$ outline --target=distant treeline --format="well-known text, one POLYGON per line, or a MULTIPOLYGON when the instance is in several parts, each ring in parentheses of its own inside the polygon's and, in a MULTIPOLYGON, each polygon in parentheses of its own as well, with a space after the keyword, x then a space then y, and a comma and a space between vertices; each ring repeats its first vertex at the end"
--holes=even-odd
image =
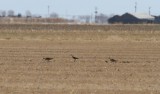
POLYGON ((34 18, 28 17, 30 18, 20 17, 22 18, 16 17, 0 17, 0 24, 19 24, 17 23, 21 24, 24 23, 28 24, 26 23, 30 24, 34 24, 35 22, 35 24, 42 23, 40 24, 47 23, 64 23, 75 22, 73 20, 69 20, 61 18, 34 18))

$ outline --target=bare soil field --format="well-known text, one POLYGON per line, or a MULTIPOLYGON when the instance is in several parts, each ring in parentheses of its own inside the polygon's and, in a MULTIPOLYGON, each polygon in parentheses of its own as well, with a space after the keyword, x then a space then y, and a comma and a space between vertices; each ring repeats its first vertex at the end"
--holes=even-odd
POLYGON ((48 26, 52 29, 44 29, 47 25, 37 25, 33 26, 27 25, 0 25, 0 46, 0 94, 160 94, 160 40, 159 36, 160 32, 158 25, 140 25, 134 26, 130 25, 120 26, 122 25, 112 26, 92 26, 73 26, 69 26, 70 30, 66 25, 64 29, 54 29, 62 26, 48 26), (71 55, 71 54, 79 58, 75 62, 71 55), (43 59, 49 57, 54 58, 49 61, 43 59), (116 28, 123 28, 121 29, 114 29, 116 28))

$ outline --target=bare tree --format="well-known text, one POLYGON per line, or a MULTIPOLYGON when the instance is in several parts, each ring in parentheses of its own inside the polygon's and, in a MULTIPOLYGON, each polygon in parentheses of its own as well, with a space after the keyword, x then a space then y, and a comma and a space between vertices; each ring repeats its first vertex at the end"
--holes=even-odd
POLYGON ((2 17, 2 10, 0 10, 0 17, 2 17))
POLYGON ((14 17, 14 11, 13 10, 9 10, 8 13, 8 17, 14 17))
POLYGON ((97 22, 101 24, 108 23, 108 18, 110 18, 106 15, 104 14, 100 14, 98 15, 97 16, 97 22))
POLYGON ((27 19, 28 17, 32 17, 32 13, 28 10, 25 12, 26 14, 27 19))
POLYGON ((33 14, 32 17, 35 18, 42 18, 42 16, 38 14, 33 14))
POLYGON ((79 18, 82 22, 89 23, 91 22, 91 16, 89 15, 85 15, 83 16, 79 16, 79 18))
POLYGON ((2 10, 0 10, 0 17, 5 17, 6 15, 6 11, 2 10))
POLYGON ((21 18, 22 16, 22 14, 20 13, 18 13, 17 17, 21 18))
POLYGON ((58 18, 59 16, 57 13, 53 12, 50 14, 51 19, 52 18, 58 18))
POLYGON ((2 11, 2 17, 5 17, 6 15, 6 11, 2 11))

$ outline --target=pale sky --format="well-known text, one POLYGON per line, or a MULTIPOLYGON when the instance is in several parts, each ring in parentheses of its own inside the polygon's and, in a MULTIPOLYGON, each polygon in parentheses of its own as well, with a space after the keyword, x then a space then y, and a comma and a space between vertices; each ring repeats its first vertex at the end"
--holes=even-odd
POLYGON ((6 10, 6 11, 10 10, 14 10, 16 14, 17 13, 20 13, 25 14, 26 9, 27 10, 30 10, 32 14, 39 14, 45 16, 46 16, 48 12, 46 11, 48 10, 47 7, 49 4, 50 8, 50 13, 53 12, 55 12, 62 16, 71 15, 89 15, 94 14, 95 7, 97 7, 99 13, 103 13, 108 15, 113 14, 122 14, 128 12, 133 13, 134 11, 135 2, 137 2, 137 12, 144 13, 148 13, 149 7, 151 7, 151 14, 154 15, 160 15, 160 0, 0 0, 0 10, 6 10))

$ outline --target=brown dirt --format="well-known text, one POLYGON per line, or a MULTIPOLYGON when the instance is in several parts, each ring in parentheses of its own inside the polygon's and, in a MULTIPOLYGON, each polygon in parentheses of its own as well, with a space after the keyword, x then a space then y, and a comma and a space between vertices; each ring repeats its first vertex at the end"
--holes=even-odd
POLYGON ((148 42, 144 41, 140 42, 128 41, 116 41, 120 38, 111 36, 111 40, 115 38, 115 41, 109 41, 110 39, 106 41, 57 41, 35 40, 33 41, 29 40, 1 40, 0 43, 0 94, 160 94, 160 42, 148 42), (49 62, 41 59, 45 57, 53 57, 54 59, 49 62), (75 63, 70 55, 73 54, 79 58, 75 63), (113 63, 108 59, 109 57, 117 60, 117 62, 113 63), (108 60, 108 63, 104 62, 108 60))

